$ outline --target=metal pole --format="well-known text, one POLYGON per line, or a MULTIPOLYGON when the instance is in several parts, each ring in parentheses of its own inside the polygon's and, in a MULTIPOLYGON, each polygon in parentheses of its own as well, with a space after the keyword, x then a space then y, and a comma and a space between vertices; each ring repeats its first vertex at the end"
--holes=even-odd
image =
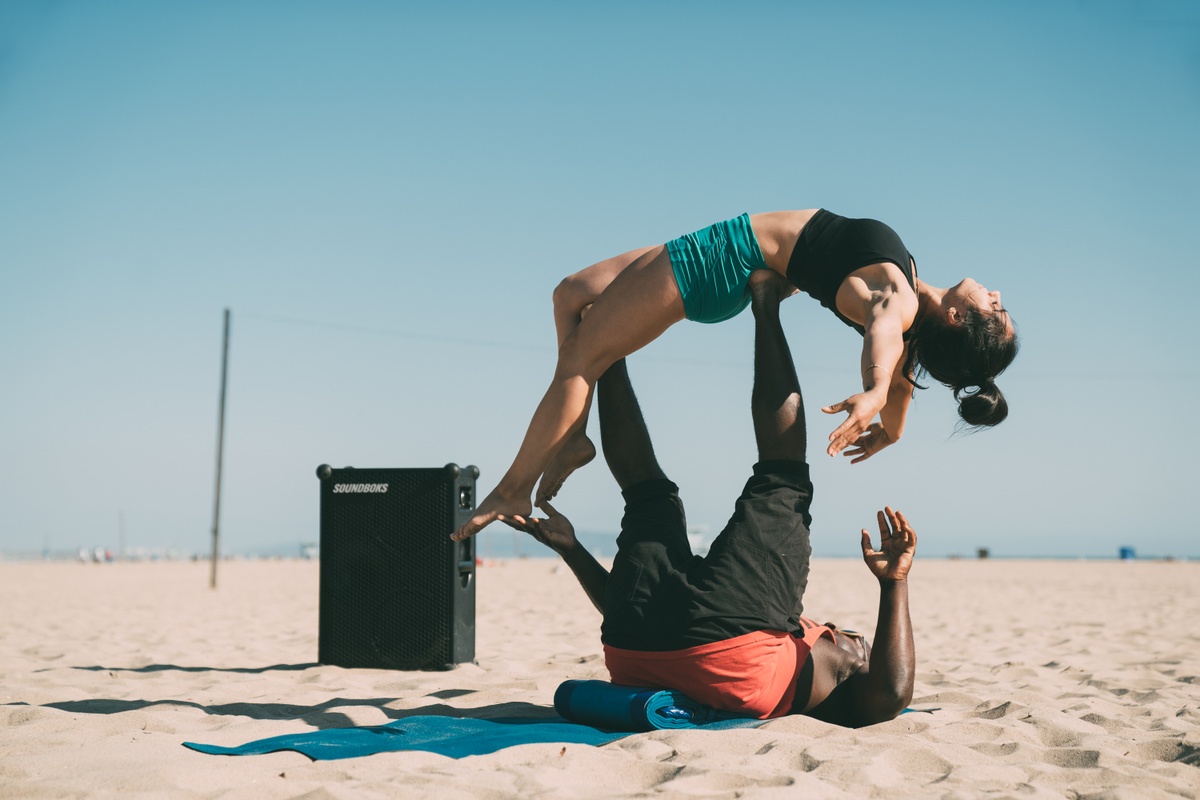
POLYGON ((214 509, 212 535, 212 546, 210 580, 210 588, 216 588, 217 570, 219 547, 219 522, 224 426, 230 318, 230 311, 227 307, 224 311, 224 326, 222 368, 221 375, 216 468, 214 509))

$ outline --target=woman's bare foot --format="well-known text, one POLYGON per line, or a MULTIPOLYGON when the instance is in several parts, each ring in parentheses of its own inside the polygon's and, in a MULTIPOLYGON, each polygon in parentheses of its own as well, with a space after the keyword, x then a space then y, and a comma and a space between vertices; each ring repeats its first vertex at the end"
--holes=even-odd
POLYGON ((544 472, 538 486, 536 500, 538 506, 555 497, 565 481, 573 471, 591 462, 596 456, 596 448, 588 436, 581 430, 565 441, 544 472))
POLYGON ((752 301, 756 304, 781 302, 799 290, 783 276, 771 269, 757 269, 752 271, 748 279, 748 289, 751 295, 752 301))
POLYGON ((455 541, 460 541, 474 535, 487 525, 497 520, 501 515, 508 516, 516 515, 524 517, 530 516, 532 512, 532 506, 527 495, 523 498, 513 498, 500 492, 498 487, 492 491, 477 507, 471 519, 452 533, 450 538, 455 541))

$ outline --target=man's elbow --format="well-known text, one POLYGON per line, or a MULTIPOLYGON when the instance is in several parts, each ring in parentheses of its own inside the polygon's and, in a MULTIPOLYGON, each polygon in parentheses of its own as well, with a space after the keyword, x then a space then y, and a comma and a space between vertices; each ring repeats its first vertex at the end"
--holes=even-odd
POLYGON ((882 704, 882 711, 885 716, 882 721, 890 720, 895 718, 905 711, 910 705, 912 694, 911 689, 908 692, 891 697, 882 704))
POLYGON ((869 703, 865 704, 859 727, 863 727, 888 721, 896 718, 909 706, 912 696, 912 688, 902 689, 896 686, 894 690, 883 691, 874 695, 869 703))

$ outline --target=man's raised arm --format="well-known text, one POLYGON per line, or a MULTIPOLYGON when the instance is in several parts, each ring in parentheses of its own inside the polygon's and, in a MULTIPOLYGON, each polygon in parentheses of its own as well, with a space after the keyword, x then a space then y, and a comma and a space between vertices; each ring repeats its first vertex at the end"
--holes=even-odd
POLYGON ((889 720, 901 713, 911 701, 915 674, 915 652, 909 608, 907 578, 915 551, 917 536, 904 515, 887 507, 878 514, 881 541, 879 550, 873 550, 868 530, 862 529, 862 548, 864 561, 880 583, 880 600, 875 638, 866 675, 856 675, 852 702, 856 716, 863 725, 889 720))

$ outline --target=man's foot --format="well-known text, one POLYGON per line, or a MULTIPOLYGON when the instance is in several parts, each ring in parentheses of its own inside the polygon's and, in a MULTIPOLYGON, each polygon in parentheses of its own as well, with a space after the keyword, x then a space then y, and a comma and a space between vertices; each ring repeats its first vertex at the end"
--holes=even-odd
POLYGON ((799 290, 789 282, 789 281, 773 269, 766 268, 753 270, 748 278, 748 288, 754 305, 777 304, 799 290))
POLYGON ((596 456, 596 448, 588 436, 581 430, 569 438, 561 447, 544 472, 538 486, 536 500, 539 505, 555 497, 565 481, 573 471, 591 462, 596 456))
POLYGON ((495 488, 477 507, 471 519, 452 533, 450 538, 455 541, 460 541, 474 535, 487 525, 495 521, 502 515, 508 516, 517 515, 524 517, 530 516, 532 512, 532 506, 527 496, 523 499, 515 499, 499 493, 495 488))

